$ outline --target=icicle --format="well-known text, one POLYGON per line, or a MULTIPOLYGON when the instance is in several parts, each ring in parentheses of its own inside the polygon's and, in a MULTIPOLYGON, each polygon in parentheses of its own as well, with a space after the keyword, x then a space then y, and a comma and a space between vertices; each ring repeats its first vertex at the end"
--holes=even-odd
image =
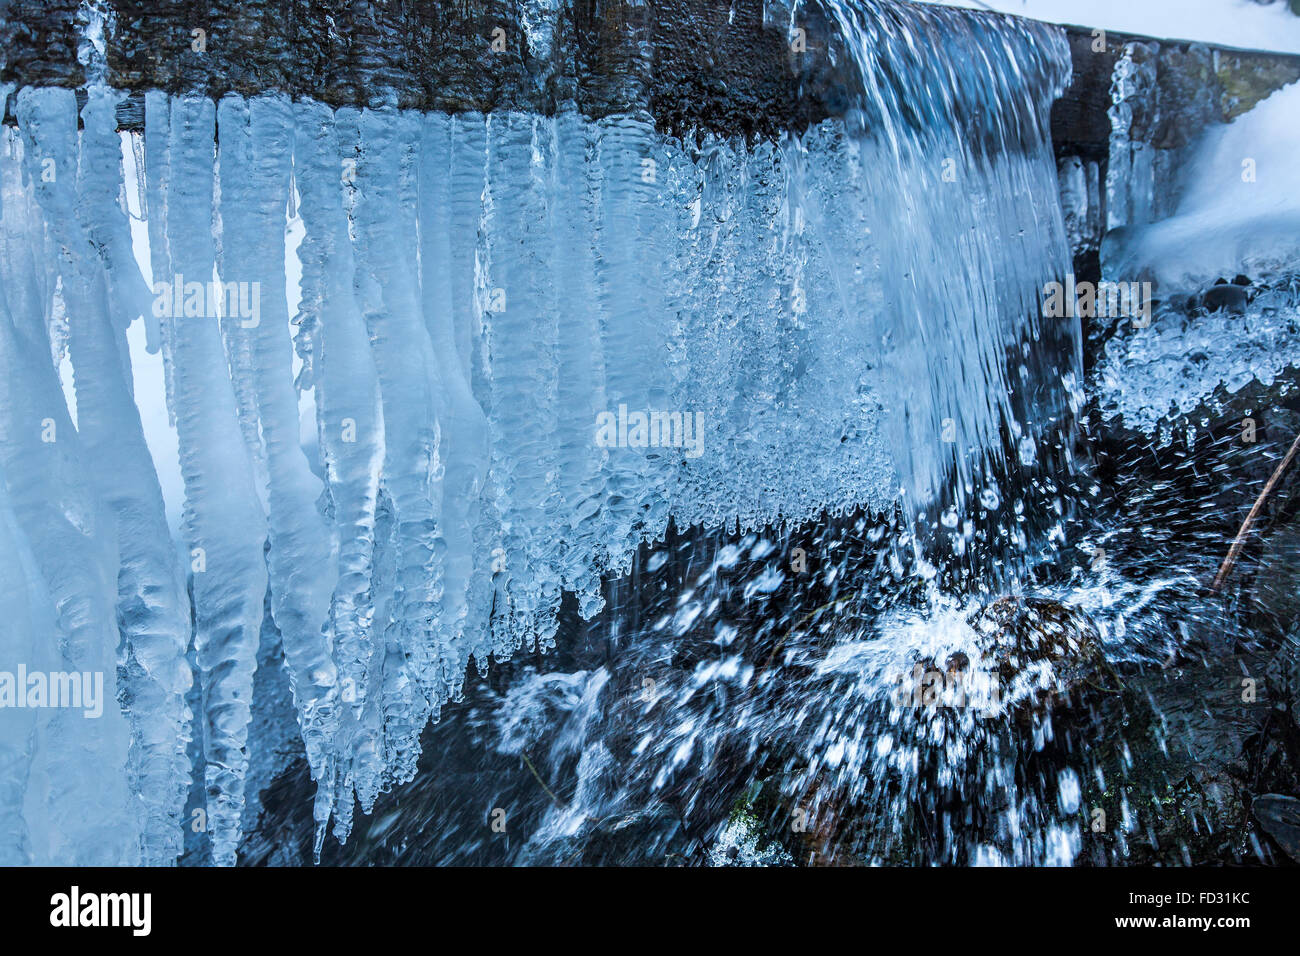
MULTIPOLYGON (((114 698, 117 681, 116 583, 119 564, 113 517, 83 480, 91 466, 68 412, 50 353, 42 291, 42 269, 15 275, 22 262, 13 254, 22 232, 41 256, 48 250, 39 210, 19 204, 16 170, 6 170, 4 213, 7 251, 3 281, 6 315, 0 315, 0 373, 8 387, 0 436, 1 461, 17 522, 30 545, 56 614, 59 646, 41 660, 22 663, 34 670, 74 671, 99 682, 102 716, 88 720, 82 711, 62 706, 40 720, 45 747, 32 770, 34 792, 48 787, 48 828, 36 826, 44 839, 32 849, 37 863, 120 865, 138 862, 140 834, 121 769, 126 766, 131 732, 114 698)), ((76 108, 72 90, 24 90, 18 94, 16 109, 23 140, 26 177, 41 206, 60 209, 74 222, 68 197, 76 176, 76 108)))
MULTIPOLYGON (((19 661, 37 671, 43 648, 53 650, 57 640, 56 625, 50 610, 53 606, 29 544, 12 507, 2 470, 0 470, 0 571, 7 586, 0 590, 0 614, 6 625, 0 631, 0 654, 8 667, 19 661)), ((0 711, 0 866, 28 865, 34 862, 33 846, 49 843, 50 836, 37 830, 38 821, 27 818, 25 803, 37 741, 38 709, 7 707, 0 711)), ((8 407, 8 378, 0 379, 0 399, 8 407)))
MULTIPOLYGON (((448 176, 450 195, 449 260, 452 319, 457 356, 484 418, 481 427, 486 438, 486 415, 492 407, 492 384, 483 335, 483 319, 487 296, 484 271, 486 265, 484 196, 487 170, 486 120, 481 114, 469 113, 449 118, 450 151, 448 176)), ((490 621, 496 595, 494 579, 503 571, 504 554, 495 483, 488 467, 489 449, 483 448, 476 462, 482 476, 482 488, 477 503, 477 516, 472 531, 475 552, 472 574, 466 597, 466 620, 463 633, 466 657, 472 656, 480 673, 486 673, 493 649, 490 621)), ((438 220, 428 226, 436 232, 438 220)))
POLYGON ((222 249, 219 267, 227 301, 226 320, 246 337, 252 384, 269 477, 269 566, 272 614, 280 632, 310 769, 318 785, 316 846, 318 852, 333 801, 335 770, 333 748, 338 726, 338 690, 331 638, 325 624, 336 575, 327 528, 315 506, 322 486, 311 471, 299 442, 298 404, 292 376, 292 350, 286 306, 283 238, 293 136, 292 109, 286 97, 266 96, 246 101, 234 95, 223 98, 219 108, 222 249))
POLYGON ((90 472, 91 483, 116 516, 121 565, 118 577, 118 614, 128 654, 125 664, 126 698, 133 729, 133 788, 142 799, 145 861, 153 865, 174 863, 182 850, 181 816, 191 778, 186 750, 191 716, 184 700, 193 679, 185 658, 190 636, 190 605, 167 524, 160 488, 133 397, 124 327, 152 307, 144 298, 144 284, 127 244, 124 213, 117 200, 122 188, 121 149, 116 131, 115 94, 101 87, 91 87, 85 109, 74 220, 72 184, 62 184, 48 195, 45 215, 67 258, 63 286, 69 308, 70 350, 76 378, 79 436, 98 466, 90 472))
MULTIPOLYGON (((338 575, 330 606, 330 621, 339 676, 340 699, 347 712, 336 746, 346 764, 355 721, 367 703, 374 644, 375 609, 372 588, 376 505, 384 450, 384 426, 377 379, 366 329, 353 293, 354 267, 342 192, 356 177, 355 139, 342 151, 333 112, 320 104, 302 103, 296 107, 295 167, 306 233, 299 254, 303 269, 301 310, 316 321, 318 430, 333 507, 338 557, 338 575)), ((343 840, 351 820, 352 793, 348 789, 337 796, 343 840)))
POLYGON ((212 233, 215 108, 204 96, 183 96, 172 99, 169 125, 160 124, 159 110, 165 103, 153 98, 146 100, 146 138, 167 136, 168 152, 165 186, 151 169, 150 214, 165 216, 165 236, 172 272, 169 323, 173 339, 174 407, 186 493, 183 532, 189 547, 195 608, 195 643, 202 680, 205 771, 213 861, 220 865, 233 865, 239 837, 248 759, 246 748, 253 678, 267 582, 264 548, 267 530, 238 421, 218 321, 212 278, 215 254, 212 233))
MULTIPOLYGON (((398 716, 402 709, 414 706, 412 684, 405 678, 406 663, 400 649, 384 638, 383 625, 390 620, 395 601, 398 548, 395 532, 396 521, 391 497, 382 488, 376 504, 373 591, 375 600, 374 619, 377 627, 370 664, 367 697, 350 739, 351 778, 356 797, 364 812, 370 813, 386 780, 385 722, 388 715, 398 716)), ((356 111, 340 111, 338 123, 341 131, 347 125, 354 134, 359 115, 356 111)))
POLYGON ((590 126, 575 112, 566 112, 557 117, 548 188, 556 197, 550 222, 554 249, 556 298, 564 305, 558 310, 557 349, 557 444, 560 489, 568 516, 564 545, 563 572, 565 586, 577 594, 581 616, 589 619, 603 607, 599 570, 607 561, 601 536, 601 511, 606 494, 603 466, 608 453, 594 442, 597 414, 607 409, 604 387, 604 360, 601 348, 601 321, 595 281, 597 173, 588 157, 596 145, 590 126))
MULTIPOLYGON (((0 660, 38 665, 43 648, 48 656, 57 645, 58 636, 52 611, 53 605, 40 573, 38 563, 13 507, 3 465, 0 465, 0 577, 8 585, 0 591, 0 618, 6 625, 0 632, 0 660)), ((26 708, 6 708, 0 712, 0 866, 26 865, 34 862, 34 846, 49 844, 49 834, 37 832, 38 822, 25 814, 25 800, 37 743, 36 734, 38 710, 26 708)), ((16 345, 6 300, 3 273, 0 269, 0 341, 6 349, 16 345)), ((7 421, 2 413, 16 404, 10 389, 18 383, 7 375, 0 375, 0 421, 7 421)), ((0 83, 0 102, 7 102, 12 86, 0 83)), ((5 191, 0 181, 0 224, 3 224, 5 191)), ((0 439, 0 452, 5 443, 0 439)))
MULTIPOLYGON (((458 346, 457 295, 473 294, 472 258, 463 253, 474 248, 466 231, 455 229, 456 201, 461 196, 453 180, 453 120, 437 114, 424 118, 421 132, 418 185, 421 281, 423 313, 441 379, 446 391, 440 430, 444 474, 443 529, 447 549, 444 565, 442 612, 439 619, 440 639, 457 651, 453 666, 463 673, 471 647, 465 635, 469 613, 468 597, 474 572, 476 552, 475 531, 480 519, 480 496, 488 465, 488 433, 486 416, 472 392, 469 367, 468 335, 458 346)), ((468 316, 460 316, 462 328, 469 325, 468 316)))
POLYGON ((496 641, 497 656, 508 657, 517 647, 548 646, 553 639, 559 594, 558 558, 547 544, 547 510, 555 491, 554 416, 556 305, 547 228, 545 153, 540 141, 548 122, 523 114, 508 113, 491 116, 488 126, 489 187, 488 214, 488 308, 484 318, 486 347, 491 358, 493 405, 489 415, 498 506, 505 529, 504 566, 497 592, 504 598, 497 610, 501 634, 496 641))
POLYGON ((616 420, 617 434, 609 452, 606 538, 610 551, 610 572, 617 574, 629 569, 632 554, 647 528, 647 522, 658 524, 658 516, 649 518, 646 509, 662 507, 662 495, 657 502, 653 464, 647 457, 649 412, 664 410, 664 391, 655 385, 654 370, 663 363, 664 353, 660 330, 662 303, 656 301, 658 264, 643 242, 650 219, 649 208, 663 201, 658 178, 658 159, 650 153, 654 126, 647 116, 617 116, 601 122, 599 160, 602 177, 600 196, 600 255, 598 262, 599 301, 605 321, 603 341, 606 373, 606 394, 610 407, 601 411, 616 420), (637 429, 635 416, 645 416, 645 429, 637 429))
MULTIPOLYGON (((145 95, 146 131, 153 134, 140 136, 142 156, 137 156, 137 174, 140 178, 142 210, 147 217, 146 224, 149 241, 150 269, 155 288, 169 292, 174 277, 167 245, 166 222, 170 158, 169 141, 170 115, 168 95, 158 91, 150 91, 145 95)), ((158 328, 158 339, 164 361, 165 395, 170 427, 176 428, 175 364, 172 352, 175 331, 170 309, 150 309, 158 328)))
POLYGON ((415 225, 416 152, 419 118, 409 113, 365 110, 360 120, 361 152, 357 167, 356 254, 359 294, 369 333, 383 401, 385 444, 384 481, 396 507, 397 593, 384 639, 390 646, 385 662, 386 759, 394 780, 407 780, 414 774, 419 734, 431 711, 459 690, 464 671, 455 649, 442 643, 437 624, 445 546, 440 525, 443 494, 440 421, 445 415, 445 389, 421 313, 415 225), (406 669, 398 669, 395 648, 405 656, 406 669))

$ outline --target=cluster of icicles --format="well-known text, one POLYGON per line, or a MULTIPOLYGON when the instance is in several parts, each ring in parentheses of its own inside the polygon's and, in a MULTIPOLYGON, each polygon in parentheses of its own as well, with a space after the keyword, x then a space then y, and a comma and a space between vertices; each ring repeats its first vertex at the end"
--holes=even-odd
POLYGON ((656 135, 647 116, 426 115, 259 98, 147 95, 144 135, 118 133, 115 91, 93 85, 80 112, 72 90, 22 88, 13 98, 18 124, 0 148, 0 570, 5 574, 3 663, 104 673, 120 704, 93 721, 76 711, 0 710, 0 856, 5 862, 170 863, 181 853, 192 733, 199 735, 213 861, 233 864, 241 833, 253 682, 264 617, 278 629, 316 795, 317 850, 331 815, 343 840, 354 812, 415 773, 421 729, 459 694, 468 665, 553 643, 564 591, 587 617, 602 608, 601 576, 625 572, 639 543, 661 537, 669 523, 743 527, 790 522, 932 488, 946 461, 989 443, 1006 414, 1002 356, 1027 334, 1040 282, 1060 269, 1061 215, 1024 208, 1024 189, 1055 191, 1048 146, 975 160, 951 143, 961 179, 944 195, 938 165, 916 163, 901 237, 892 238, 904 158, 828 123, 776 146, 713 140, 689 148, 656 135), (185 505, 175 537, 139 409, 165 401, 175 430, 185 505), (165 361, 166 395, 135 395, 126 330, 138 320, 165 361), (130 189, 147 220, 146 282, 138 265, 127 208, 130 189), (301 264, 295 316, 286 261, 301 264), (288 220, 301 223, 302 243, 286 254, 288 220), (654 413, 662 429, 648 438, 635 417, 654 413), (193 680, 202 686, 200 714, 185 704, 193 680), (125 181, 124 142, 139 181, 125 181), (921 235, 941 254, 917 255, 921 235))

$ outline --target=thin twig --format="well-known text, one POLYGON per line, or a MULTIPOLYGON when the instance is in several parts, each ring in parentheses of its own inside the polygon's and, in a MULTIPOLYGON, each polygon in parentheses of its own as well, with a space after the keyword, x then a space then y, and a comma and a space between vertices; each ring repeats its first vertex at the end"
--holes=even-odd
POLYGON ((535 778, 545 791, 562 810, 568 807, 555 793, 540 775, 526 753, 521 752, 520 755, 535 778))
POLYGON ((1237 561, 1251 527, 1267 499, 1281 479, 1283 473, 1300 450, 1300 434, 1297 435, 1288 452, 1279 464, 1262 490, 1240 528, 1234 541, 1211 587, 1211 592, 1218 592, 1237 561))

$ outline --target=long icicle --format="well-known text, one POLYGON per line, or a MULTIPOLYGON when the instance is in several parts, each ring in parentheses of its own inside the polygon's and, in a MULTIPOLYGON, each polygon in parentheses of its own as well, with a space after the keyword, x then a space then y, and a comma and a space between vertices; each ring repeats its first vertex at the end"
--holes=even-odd
POLYGON ((253 678, 267 586, 265 557, 266 525, 238 418, 211 287, 215 258, 212 230, 215 105, 203 96, 183 96, 172 99, 166 120, 167 98, 151 94, 146 101, 146 137, 166 137, 169 155, 165 193, 151 174, 150 214, 165 216, 172 305, 168 310, 174 382, 174 405, 185 490, 183 533, 190 550, 195 610, 195 642, 202 685, 207 818, 214 864, 234 865, 240 834, 248 760, 247 741, 253 678))
POLYGON ((323 487, 312 473, 300 444, 297 396, 294 387, 285 288, 284 233, 293 139, 292 107, 286 97, 264 96, 247 101, 231 94, 219 104, 220 164, 221 279, 226 290, 226 338, 242 341, 247 351, 268 475, 269 537, 268 567, 272 582, 271 611, 280 633, 309 766, 317 785, 315 850, 318 855, 334 800, 335 772, 334 746, 338 727, 338 691, 331 636, 325 625, 335 578, 328 530, 315 505, 323 487))
POLYGON ((462 677, 446 666, 449 648, 443 648, 437 625, 445 545, 440 525, 443 494, 439 420, 443 412, 443 385, 421 313, 416 248, 409 240, 415 235, 418 117, 396 110, 365 110, 360 117, 361 151, 357 169, 358 196, 355 209, 358 286, 381 388, 386 438, 384 482, 396 510, 397 582, 393 611, 385 633, 388 652, 385 668, 385 732, 386 762, 393 782, 404 782, 414 776, 421 729, 462 677))
MULTIPOLYGON (((306 232, 299 253, 303 271, 300 321, 316 322, 315 380, 320 442, 333 506, 339 570, 331 601, 330 617, 343 711, 336 745, 346 766, 359 717, 367 703, 375 636, 373 574, 376 510, 384 448, 384 426, 377 379, 366 330, 353 290, 354 263, 343 202, 344 186, 354 178, 356 156, 342 157, 333 111, 319 103, 300 103, 296 108, 295 172, 306 232)), ((341 767, 342 785, 335 799, 342 815, 335 829, 341 841, 348 835, 343 821, 351 818, 352 776, 341 767)))
MULTIPOLYGON (((57 615, 59 669, 99 676, 103 686, 102 717, 91 720, 65 707, 52 713, 43 734, 50 743, 41 768, 48 786, 49 840, 35 852, 36 863, 123 865, 139 860, 139 825, 130 809, 124 775, 130 744, 130 729, 115 701, 118 637, 115 611, 119 563, 115 519, 93 489, 79 479, 91 465, 70 416, 51 356, 45 321, 45 304, 53 301, 53 283, 38 289, 34 269, 21 279, 9 272, 5 277, 5 293, 13 318, 10 341, 0 343, 12 400, 4 426, 4 465, 15 512, 39 564, 57 615)), ((58 206, 64 187, 76 182, 76 109, 72 90, 28 90, 18 93, 16 113, 24 138, 24 164, 36 202, 23 214, 34 257, 57 251, 47 248, 40 208, 58 206)), ((19 211, 7 195, 5 218, 19 211)))
MULTIPOLYGON (((193 680, 185 657, 190 637, 190 604, 165 516, 161 490, 133 396, 124 331, 132 320, 152 310, 147 291, 131 253, 125 216, 117 200, 123 185, 113 92, 97 85, 88 91, 74 208, 73 183, 59 183, 41 195, 48 222, 64 253, 63 289, 69 316, 69 347, 74 370, 80 438, 98 466, 90 472, 91 483, 116 517, 121 566, 118 576, 118 617, 125 645, 125 697, 133 733, 131 772, 133 789, 141 795, 144 861, 150 865, 173 864, 182 851, 181 815, 191 781, 187 751, 192 717, 184 700, 193 680)), ((54 153, 70 147, 75 134, 75 105, 66 96, 58 108, 74 112, 63 117, 64 138, 49 145, 54 153)))

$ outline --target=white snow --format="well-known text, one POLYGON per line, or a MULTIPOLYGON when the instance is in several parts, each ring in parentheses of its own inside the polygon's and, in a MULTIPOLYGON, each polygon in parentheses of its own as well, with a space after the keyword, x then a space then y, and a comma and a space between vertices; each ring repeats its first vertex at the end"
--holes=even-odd
POLYGON ((1099 28, 1160 38, 1195 41, 1217 46, 1283 52, 1300 53, 1300 17, 1289 11, 1284 0, 1263 4, 1248 0, 914 0, 918 2, 996 11, 1062 24, 1099 28))

